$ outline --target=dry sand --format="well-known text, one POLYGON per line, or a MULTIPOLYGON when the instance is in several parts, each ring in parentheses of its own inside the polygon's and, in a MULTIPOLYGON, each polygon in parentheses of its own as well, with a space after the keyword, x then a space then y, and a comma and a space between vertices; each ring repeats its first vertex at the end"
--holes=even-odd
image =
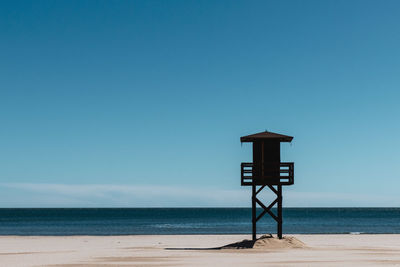
POLYGON ((150 235, 144 236, 84 236, 34 237, 0 236, 0 266, 68 266, 72 267, 87 266, 220 266, 365 266, 400 266, 400 235, 295 235, 282 240, 277 240, 273 238, 264 238, 254 243, 244 240, 250 235, 150 235))

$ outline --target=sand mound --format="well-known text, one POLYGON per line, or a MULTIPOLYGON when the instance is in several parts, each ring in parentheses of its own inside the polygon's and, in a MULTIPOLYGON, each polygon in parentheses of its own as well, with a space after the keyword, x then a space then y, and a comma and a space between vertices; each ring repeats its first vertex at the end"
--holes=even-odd
POLYGON ((272 235, 265 235, 258 239, 257 239, 253 246, 253 248, 303 248, 307 246, 301 241, 294 237, 287 236, 282 238, 284 239, 280 239, 272 237, 272 235))
POLYGON ((296 248, 303 248, 308 247, 302 242, 294 237, 286 236, 281 239, 276 238, 271 235, 264 235, 255 241, 249 240, 245 240, 231 244, 221 247, 221 249, 244 249, 248 248, 261 249, 273 249, 296 248))

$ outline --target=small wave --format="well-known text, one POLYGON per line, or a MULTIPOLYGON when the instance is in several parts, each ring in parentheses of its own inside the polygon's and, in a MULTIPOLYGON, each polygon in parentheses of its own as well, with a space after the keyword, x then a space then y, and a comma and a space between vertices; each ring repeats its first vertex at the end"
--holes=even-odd
POLYGON ((359 235, 364 233, 362 232, 349 232, 349 234, 354 235, 359 235))
MULTIPOLYGON (((221 223, 215 223, 211 224, 205 223, 181 223, 173 224, 169 223, 165 223, 163 224, 152 224, 151 227, 158 228, 168 228, 172 229, 174 228, 193 229, 199 228, 208 229, 222 227, 231 227, 232 225, 233 224, 221 223)), ((243 225, 247 225, 249 223, 247 223, 243 225)), ((240 224, 236 224, 239 225, 240 227, 240 224)))
POLYGON ((151 225, 155 228, 168 228, 166 229, 171 228, 169 229, 178 228, 192 228, 195 226, 188 224, 153 224, 155 225, 151 225))

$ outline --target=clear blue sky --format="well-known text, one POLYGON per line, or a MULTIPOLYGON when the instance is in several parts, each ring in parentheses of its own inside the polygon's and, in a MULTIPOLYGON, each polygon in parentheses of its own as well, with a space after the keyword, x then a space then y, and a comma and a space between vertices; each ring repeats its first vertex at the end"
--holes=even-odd
POLYGON ((285 189, 284 206, 400 206, 400 122, 400 1, 176 1, 0 1, 0 207, 178 206, 250 206, 250 189, 240 187, 240 162, 252 160, 250 146, 239 142, 240 136, 267 130, 295 136, 292 145, 282 144, 282 160, 295 161, 295 185, 285 189))

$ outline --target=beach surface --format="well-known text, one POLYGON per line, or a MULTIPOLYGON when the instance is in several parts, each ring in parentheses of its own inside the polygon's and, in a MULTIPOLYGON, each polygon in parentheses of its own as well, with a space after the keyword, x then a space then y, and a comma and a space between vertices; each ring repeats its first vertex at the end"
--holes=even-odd
POLYGON ((251 235, 142 235, 120 236, 0 236, 0 266, 67 266, 71 267, 92 266, 233 266, 400 266, 400 235, 395 234, 357 235, 287 235, 301 241, 306 245, 299 247, 281 246, 271 243, 267 246, 260 246, 249 249, 238 249, 234 247, 220 249, 216 248, 244 240, 249 239, 251 235))

